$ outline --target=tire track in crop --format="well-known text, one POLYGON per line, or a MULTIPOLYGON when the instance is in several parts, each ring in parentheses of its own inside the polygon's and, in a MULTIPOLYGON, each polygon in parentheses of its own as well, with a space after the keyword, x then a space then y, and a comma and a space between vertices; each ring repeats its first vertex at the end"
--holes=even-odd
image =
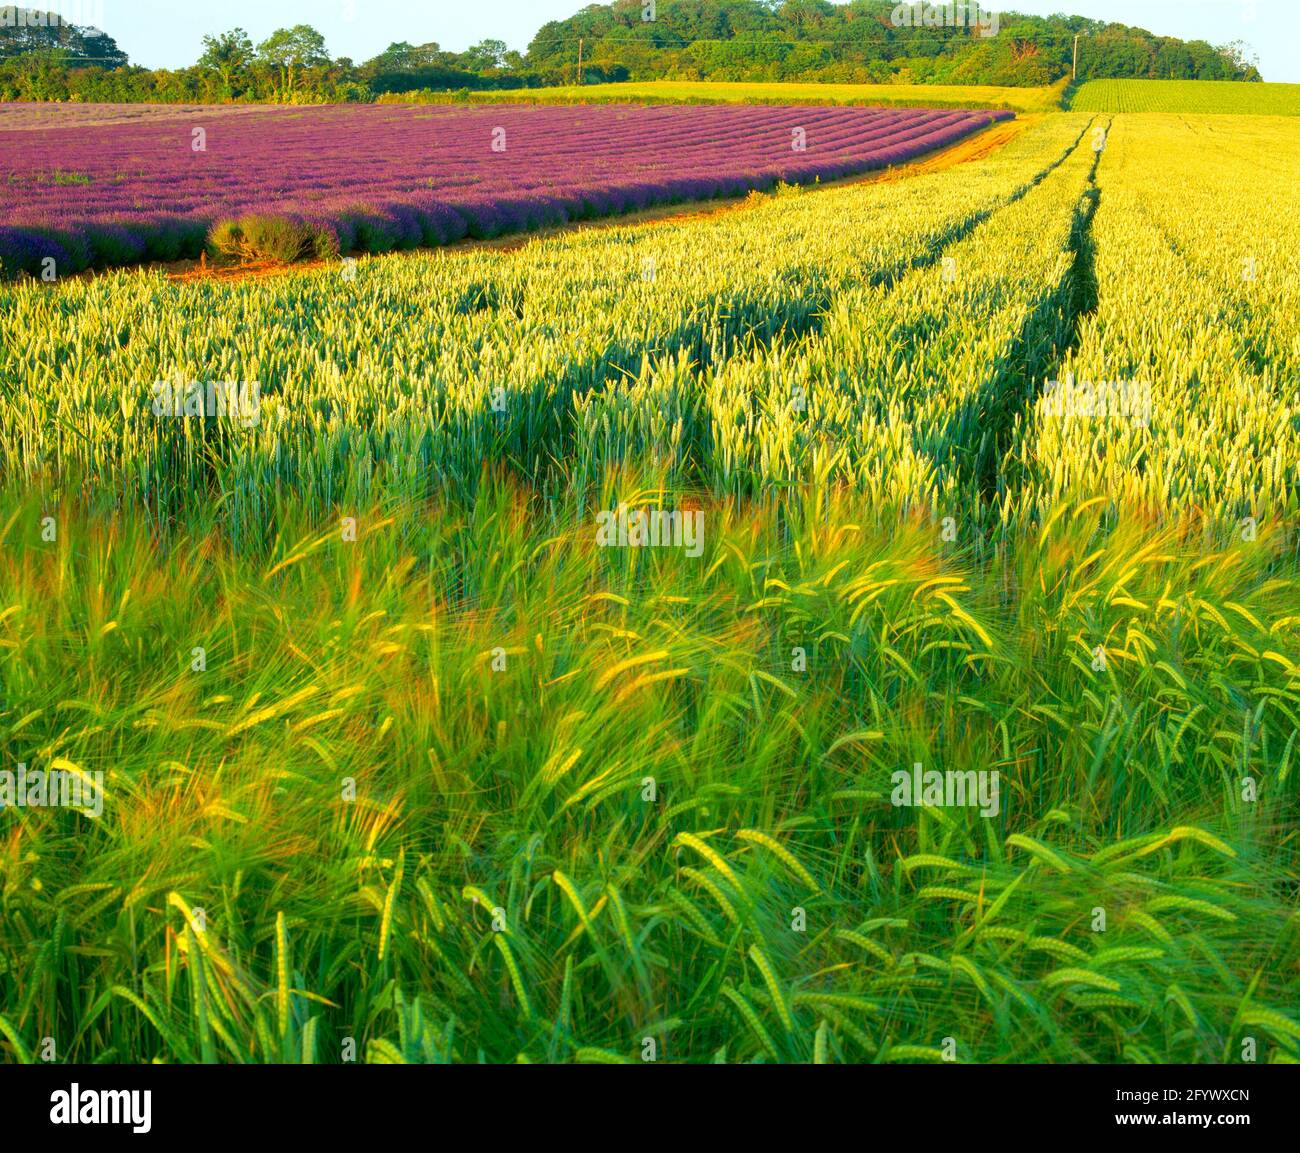
MULTIPOLYGON (((796 353, 820 335, 838 299, 862 286, 889 291, 908 274, 935 267, 950 248, 968 239, 995 216, 1014 207, 1075 154, 1095 120, 1090 120, 1059 155, 1003 198, 934 233, 923 251, 883 267, 860 279, 850 277, 831 282, 814 266, 795 266, 787 279, 801 285, 816 281, 815 290, 805 288, 777 301, 759 301, 736 312, 734 298, 719 294, 706 298, 708 314, 717 315, 725 308, 728 322, 712 339, 705 339, 704 331, 688 320, 653 345, 609 349, 601 358, 604 374, 635 381, 646 359, 662 362, 688 355, 698 378, 737 355, 764 356, 780 341, 784 352, 796 353), (783 317, 779 323, 772 322, 775 315, 783 317)), ((686 474, 697 480, 714 442, 712 417, 703 401, 704 391, 695 390, 698 403, 681 415, 686 426, 682 455, 686 474)), ((559 460, 569 459, 578 432, 567 418, 576 390, 560 382, 551 395, 553 440, 547 439, 540 450, 559 460)), ((537 454, 536 442, 518 446, 511 459, 521 459, 527 447, 537 454)))
MULTIPOLYGON (((1079 174, 1069 177, 1063 214, 1055 210, 1052 249, 1059 254, 1055 270, 1024 298, 1025 311, 1005 322, 1016 325, 976 379, 960 390, 964 398, 951 417, 957 425, 942 444, 921 449, 960 491, 972 487, 989 504, 999 485, 999 467, 1020 410, 1036 396, 1038 379, 1074 339, 1080 313, 1094 306, 1095 293, 1089 289, 1091 257, 1087 239, 1097 196, 1095 181, 1097 155, 1084 168, 1079 151, 1096 118, 1087 124, 1061 158, 1023 190, 1025 195, 1065 162, 1075 159, 1079 174)), ((935 344, 942 348, 952 335, 955 318, 950 306, 935 300, 909 316, 901 304, 895 310, 887 297, 880 307, 900 312, 901 319, 889 327, 889 343, 918 357, 931 358, 935 344)), ((1013 286, 1022 276, 1013 265, 1003 274, 976 276, 984 282, 966 302, 985 323, 1000 322, 999 313, 1012 304, 1028 285, 1013 286), (1004 288, 1011 292, 1010 299, 1002 300, 1004 288)), ((981 246, 993 252, 1008 239, 988 220, 988 238, 976 227, 950 249, 955 266, 963 266, 981 246)), ((886 292, 917 291, 902 284, 885 286, 886 292)), ((1021 232, 1033 227, 1033 217, 1019 227, 1021 232)), ((1007 213, 1022 196, 1008 203, 1007 213)), ((1015 220, 999 214, 997 220, 1015 220)), ((923 271, 933 260, 919 265, 923 271)), ((914 442, 920 448, 926 437, 914 442)))
MULTIPOLYGON (((547 462, 573 460, 581 434, 574 419, 575 401, 601 389, 637 383, 650 370, 689 361, 689 371, 697 380, 735 357, 763 357, 776 348, 795 354, 821 333, 839 298, 861 287, 890 289, 905 276, 937 265, 948 248, 969 237, 996 215, 1014 206, 1074 155, 1088 128, 1086 124, 1055 158, 993 202, 954 221, 925 238, 923 249, 861 275, 827 275, 817 263, 792 264, 782 272, 783 290, 776 295, 755 288, 748 297, 726 290, 698 296, 678 323, 648 339, 609 343, 596 355, 572 364, 561 378, 537 378, 519 396, 532 418, 525 426, 504 425, 492 451, 531 477, 547 462)), ((696 389, 675 415, 682 425, 678 463, 684 476, 697 480, 714 441, 712 418, 703 402, 704 390, 696 389)), ((506 315, 506 323, 527 322, 529 270, 525 267, 510 275, 511 291, 494 291, 486 281, 471 296, 470 306, 506 315)))
MULTIPOLYGON (((1073 287, 1074 241, 1079 232, 1080 198, 1096 162, 1079 151, 1090 120, 1053 164, 1048 165, 997 213, 985 213, 983 224, 960 230, 963 240, 930 252, 899 280, 844 299, 826 336, 833 343, 813 350, 807 370, 790 368, 814 390, 829 387, 828 399, 805 432, 793 431, 770 402, 785 389, 782 378, 759 366, 747 402, 723 404, 726 424, 753 429, 770 419, 787 431, 772 450, 796 467, 815 441, 847 454, 841 463, 852 473, 872 457, 873 434, 863 427, 911 425, 913 404, 928 405, 927 394, 947 372, 946 361, 932 363, 901 393, 892 392, 885 363, 897 354, 912 364, 929 365, 972 318, 998 325, 997 347, 976 378, 956 389, 962 401, 946 415, 928 414, 949 429, 941 438, 933 425, 902 434, 920 457, 929 457, 936 470, 965 489, 997 459, 1001 435, 990 413, 1010 426, 1014 399, 1024 394, 1052 349, 1065 344, 1075 311, 1073 287), (1046 210, 1050 212, 1050 265, 1027 279, 1021 263, 999 270, 1007 243, 1033 246, 1042 233, 1039 203, 1016 205, 1068 161, 1071 168, 1046 195, 1046 210), (974 279, 952 294, 933 291, 927 269, 948 253, 963 268, 973 261, 974 279), (873 334, 859 336, 855 313, 866 309, 873 334), (835 339, 848 341, 837 353, 835 339), (891 414, 896 402, 904 414, 891 414), (885 341, 873 353, 872 342, 885 341)), ((706 410, 696 421, 703 442, 693 446, 695 459, 708 461, 713 441, 728 441, 740 475, 762 485, 762 470, 733 435, 714 436, 717 415, 706 410)), ((733 379, 741 366, 725 366, 733 379)))
MULTIPOLYGON (((621 375, 633 375, 643 355, 666 357, 688 352, 703 372, 714 364, 746 350, 768 351, 777 338, 791 338, 797 347, 820 333, 828 313, 840 295, 862 285, 888 289, 910 272, 936 266, 948 248, 969 236, 994 215, 1018 203, 1072 155, 1087 132, 1087 126, 1059 156, 1003 199, 935 233, 923 252, 873 271, 863 278, 847 277, 833 283, 815 265, 792 265, 783 276, 787 283, 799 287, 789 295, 736 308, 736 297, 721 293, 702 297, 695 312, 723 316, 733 323, 725 324, 713 340, 702 340, 702 330, 689 320, 668 333, 661 341, 631 350, 633 356, 603 357, 606 367, 621 375), (773 325, 772 315, 782 315, 781 323, 773 325)), ((523 295, 500 292, 484 282, 476 308, 496 309, 507 301, 512 312, 521 320, 526 307, 527 277, 523 277, 523 295)))
MULTIPOLYGON (((1097 174, 1105 147, 1097 148, 1076 210, 1070 237, 1071 265, 1058 291, 1047 295, 1026 320, 1010 354, 1005 358, 1006 370, 994 373, 987 397, 991 424, 975 458, 974 477, 983 503, 987 505, 1022 485, 1023 477, 1013 475, 1011 461, 1018 417, 1030 424, 1044 379, 1068 360, 1079 345, 1085 323, 1097 311, 1098 289, 1095 267, 1096 246, 1091 227, 1102 196, 1097 174), (1062 307, 1069 337, 1063 344, 1046 349, 1033 337, 1043 325, 1050 327, 1051 313, 1062 307)), ((1095 117, 1080 136, 1075 148, 1098 123, 1095 117)), ((1101 130, 1108 136, 1112 119, 1101 130)))
POLYGON ((1074 154, 1093 122, 1081 129, 1079 136, 1058 157, 1010 195, 1004 202, 980 211, 960 224, 937 235, 934 249, 920 258, 897 264, 882 276, 871 280, 871 284, 889 289, 902 277, 913 271, 933 267, 941 261, 947 249, 965 240, 996 214, 1011 208, 1037 187, 1074 154))
MULTIPOLYGON (((1073 239, 1075 258, 1070 275, 1073 294, 1074 329, 1071 340, 1064 353, 1072 352, 1078 345, 1083 324, 1096 312, 1098 304, 1098 285, 1096 273, 1096 245, 1092 230, 1092 224, 1101 201, 1102 192, 1096 178, 1103 151, 1098 150, 1088 176, 1088 187, 1084 194, 1076 221, 1073 239)), ((1109 132, 1110 121, 1105 131, 1109 132)))

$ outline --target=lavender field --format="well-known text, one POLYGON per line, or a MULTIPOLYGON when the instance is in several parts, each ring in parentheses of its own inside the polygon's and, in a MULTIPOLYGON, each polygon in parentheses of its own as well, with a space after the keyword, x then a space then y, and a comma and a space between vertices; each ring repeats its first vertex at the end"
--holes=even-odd
POLYGON ((0 139, 0 257, 6 274, 37 272, 52 258, 59 274, 97 267, 197 256, 207 243, 220 252, 285 258, 442 245, 467 237, 484 238, 669 203, 742 194, 750 189, 839 178, 893 165, 952 143, 1012 114, 993 111, 795 107, 514 107, 428 109, 338 106, 236 113, 222 107, 188 107, 147 114, 114 106, 57 106, 23 117, 6 108, 0 139))

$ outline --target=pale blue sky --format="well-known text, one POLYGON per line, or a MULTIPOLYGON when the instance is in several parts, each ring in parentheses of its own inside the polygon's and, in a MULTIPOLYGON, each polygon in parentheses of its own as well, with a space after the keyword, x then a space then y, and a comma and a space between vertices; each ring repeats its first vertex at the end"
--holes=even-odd
MULTIPOLYGON (((503 39, 513 48, 523 50, 537 29, 548 20, 563 18, 580 9, 587 0, 218 0, 213 4, 190 0, 48 0, 40 5, 57 11, 102 13, 103 26, 136 63, 152 67, 177 67, 192 63, 200 53, 202 35, 242 25, 257 42, 279 27, 308 22, 324 35, 331 54, 362 61, 379 53, 391 42, 404 40, 416 44, 433 41, 455 52, 488 37, 503 39)), ((1008 4, 988 3, 986 7, 1042 14, 1063 11, 1144 27, 1155 33, 1220 44, 1241 39, 1256 51, 1266 80, 1300 82, 1300 0, 1019 0, 1008 4)))

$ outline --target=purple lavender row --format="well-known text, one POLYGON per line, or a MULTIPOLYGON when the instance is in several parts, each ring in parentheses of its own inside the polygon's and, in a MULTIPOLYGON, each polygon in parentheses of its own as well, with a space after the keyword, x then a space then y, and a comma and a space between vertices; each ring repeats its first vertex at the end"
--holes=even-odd
MULTIPOLYGON (((798 158, 788 134, 756 146, 747 139, 730 148, 724 143, 709 143, 708 148, 649 146, 600 164, 576 139, 568 150, 543 163, 518 151, 484 163, 480 156, 458 158, 443 151, 445 169, 435 174, 426 160, 415 166, 390 157, 373 157, 337 167, 319 153, 296 164, 283 155, 275 167, 248 163, 236 155, 193 163, 188 175, 179 172, 165 183, 152 174, 133 183, 116 175, 105 188, 102 174, 57 168, 24 204, 12 204, 9 219, 14 223, 44 223, 52 218, 110 216, 122 211, 203 212, 237 210, 248 202, 249 186, 301 202, 364 189, 366 193, 405 193, 426 185, 444 192, 456 187, 553 190, 639 175, 714 173, 721 167, 742 171, 760 170, 798 158), (581 163, 581 178, 574 184, 573 163, 581 163), (357 178, 359 164, 370 175, 364 181, 357 178)), ((803 153, 821 165, 860 161, 900 145, 908 147, 956 124, 966 130, 971 120, 963 113, 933 121, 883 125, 847 140, 835 137, 824 127, 814 126, 803 153)), ((12 200, 22 174, 5 190, 12 200)), ((75 164, 74 154, 62 153, 65 164, 75 164)))
POLYGON ((674 202, 737 195, 776 183, 834 179, 897 164, 960 139, 1011 113, 954 110, 775 107, 505 107, 435 110, 342 106, 275 112, 240 118, 205 117, 98 124, 75 120, 67 127, 0 131, 0 167, 9 177, 0 187, 0 259, 7 275, 20 268, 34 273, 51 257, 61 272, 192 256, 233 220, 274 217, 305 229, 317 255, 441 245, 467 237, 489 237, 674 202))

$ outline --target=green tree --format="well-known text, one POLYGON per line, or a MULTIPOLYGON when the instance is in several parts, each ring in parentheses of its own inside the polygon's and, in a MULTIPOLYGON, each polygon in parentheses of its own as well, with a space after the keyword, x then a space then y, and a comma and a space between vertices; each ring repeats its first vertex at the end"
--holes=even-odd
POLYGON ((259 59, 279 73, 282 99, 289 99, 295 90, 297 77, 303 69, 326 65, 330 62, 323 36, 309 25, 301 24, 289 29, 277 29, 257 49, 259 59))
POLYGON ((502 40, 486 39, 468 48, 461 56, 461 64, 473 71, 487 72, 503 68, 508 51, 508 47, 502 40))
POLYGON ((404 41, 390 44, 384 52, 367 62, 364 67, 373 72, 406 72, 437 67, 446 64, 448 54, 444 53, 436 42, 430 42, 416 47, 404 41))
POLYGON ((58 47, 47 47, 28 51, 18 62, 19 72, 17 78, 20 99, 27 101, 43 101, 62 99, 66 92, 66 83, 69 55, 66 50, 58 47))
POLYGON ((203 36, 204 52, 198 62, 199 66, 214 70, 220 75, 223 87, 228 94, 233 94, 233 82, 236 77, 244 74, 255 59, 256 54, 252 41, 243 29, 238 27, 217 36, 203 36))

